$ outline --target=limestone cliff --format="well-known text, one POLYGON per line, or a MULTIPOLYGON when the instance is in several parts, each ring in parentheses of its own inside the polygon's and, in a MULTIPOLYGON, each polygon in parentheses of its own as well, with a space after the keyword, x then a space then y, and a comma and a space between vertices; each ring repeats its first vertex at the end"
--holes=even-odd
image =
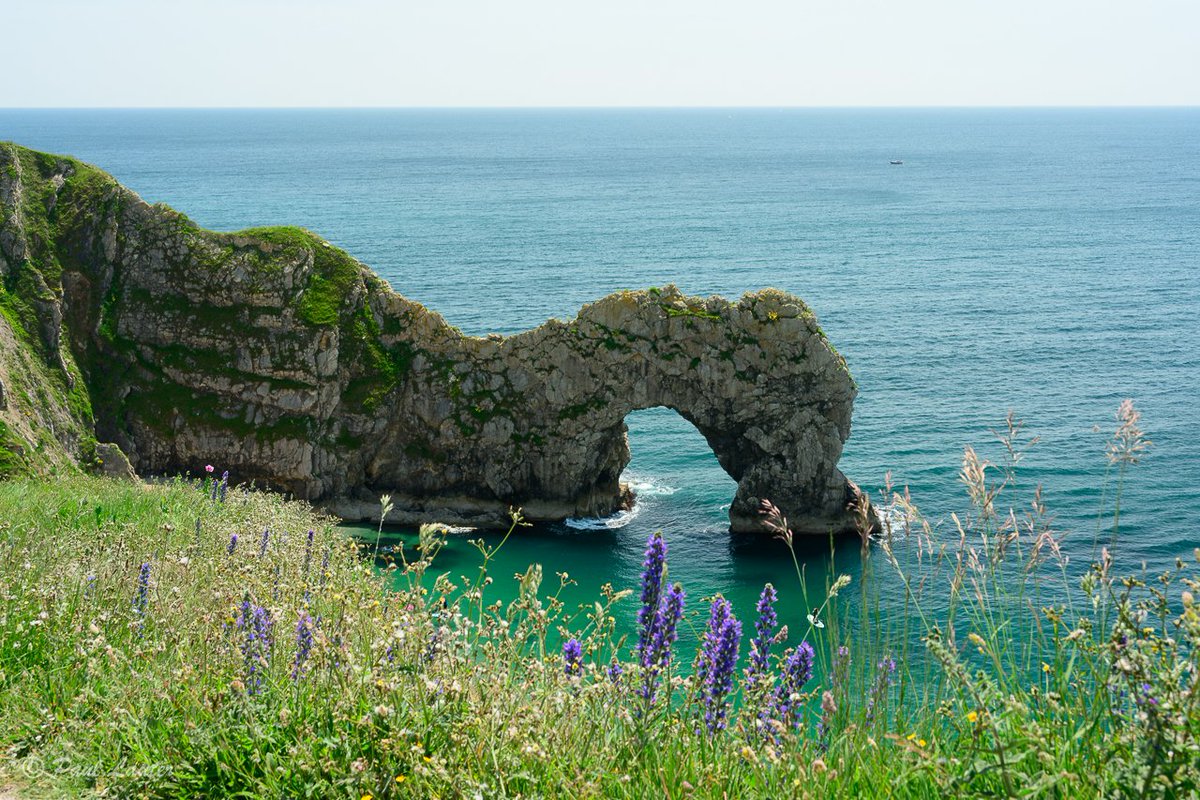
POLYGON ((307 231, 293 228, 254 229, 231 234, 207 232, 167 206, 147 204, 101 171, 76 161, 0 143, 0 472, 54 470, 95 459, 95 441, 118 443, 141 474, 181 473, 211 462, 231 470, 233 478, 283 489, 350 517, 377 516, 380 493, 393 494, 393 521, 439 520, 474 525, 498 525, 511 505, 540 520, 611 513, 624 502, 618 477, 630 457, 623 418, 633 409, 672 407, 698 428, 738 487, 729 516, 735 529, 757 529, 759 499, 773 499, 801 531, 846 530, 851 487, 836 465, 849 431, 854 381, 801 300, 773 289, 747 294, 739 302, 685 296, 673 287, 615 294, 584 307, 570 323, 555 320, 516 336, 467 337, 424 307, 401 296, 355 259, 307 231))

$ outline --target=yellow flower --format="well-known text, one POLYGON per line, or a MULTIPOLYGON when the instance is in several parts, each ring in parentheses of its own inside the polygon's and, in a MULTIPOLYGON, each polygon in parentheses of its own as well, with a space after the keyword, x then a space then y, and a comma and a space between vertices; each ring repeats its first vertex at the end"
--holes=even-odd
POLYGON ((968 712, 966 716, 967 721, 971 723, 975 723, 978 718, 978 712, 971 710, 973 711, 968 712))
POLYGON ((430 763, 432 760, 431 756, 427 755, 423 757, 423 759, 426 763, 430 763))
POLYGON ((1150 635, 1154 633, 1155 629, 1152 627, 1144 627, 1142 632, 1146 635, 1150 635))
POLYGON ((910 733, 906 738, 907 741, 914 741, 916 738, 916 734, 914 733, 910 733))
POLYGON ((406 780, 407 779, 405 775, 399 775, 395 778, 395 782, 398 784, 405 782, 406 780))
POLYGON ((369 793, 364 793, 361 798, 360 800, 373 800, 373 795, 369 793))
POLYGON ((1042 665, 1042 669, 1043 673, 1048 673, 1052 670, 1049 664, 1043 661, 1042 665))
POLYGON ((919 739, 917 743, 922 748, 926 747, 927 743, 928 742, 924 739, 919 739))

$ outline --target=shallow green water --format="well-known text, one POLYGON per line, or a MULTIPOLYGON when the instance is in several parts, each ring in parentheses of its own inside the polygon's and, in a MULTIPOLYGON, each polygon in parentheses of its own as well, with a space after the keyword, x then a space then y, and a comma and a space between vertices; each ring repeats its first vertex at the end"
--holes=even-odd
MULTIPOLYGON (((668 546, 669 580, 683 584, 688 596, 688 622, 679 632, 683 653, 692 651, 707 616, 707 600, 719 592, 730 600, 739 616, 750 621, 763 584, 772 582, 780 595, 777 607, 780 622, 796 635, 808 629, 807 614, 824 599, 826 586, 840 573, 861 573, 860 545, 856 539, 797 541, 797 551, 808 591, 806 598, 788 550, 780 541, 762 536, 729 534, 725 515, 736 484, 725 475, 699 433, 675 413, 664 409, 654 409, 629 415, 633 459, 624 478, 638 489, 638 502, 631 515, 607 522, 615 527, 604 527, 597 521, 517 528, 494 557, 489 570, 496 583, 489 587, 488 601, 516 599, 518 586, 514 576, 539 562, 544 574, 541 595, 554 595, 560 584, 554 573, 566 572, 572 582, 559 595, 569 615, 601 598, 602 585, 636 590, 617 610, 618 633, 633 632, 647 532, 642 518, 662 521, 668 546), (646 480, 647 464, 655 466, 655 480, 646 480)), ((471 540, 482 539, 493 548, 506 538, 504 532, 463 531, 452 533, 429 575, 449 573, 452 579, 476 577, 482 558, 471 540)), ((415 553, 416 529, 386 528, 380 545, 383 551, 402 542, 407 553, 415 553)), ((370 525, 346 525, 351 534, 373 545, 377 531, 370 525)), ((587 622, 581 614, 576 627, 587 622)))

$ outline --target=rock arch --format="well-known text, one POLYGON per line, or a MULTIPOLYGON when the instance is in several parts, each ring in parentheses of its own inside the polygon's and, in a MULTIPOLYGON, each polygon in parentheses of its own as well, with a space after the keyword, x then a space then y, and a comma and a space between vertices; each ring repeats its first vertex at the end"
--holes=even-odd
MULTIPOLYGON (((624 420, 631 411, 662 406, 676 411, 700 431, 723 469, 739 484, 729 514, 734 530, 761 530, 758 503, 767 497, 781 506, 796 529, 820 533, 845 530, 851 522, 845 510, 851 487, 836 465, 849 430, 855 388, 842 359, 827 342, 809 309, 799 299, 771 289, 746 295, 738 302, 687 297, 670 285, 664 289, 616 294, 584 307, 571 324, 550 324, 498 342, 500 369, 486 376, 515 373, 530 380, 526 392, 501 396, 514 410, 514 436, 539 442, 535 453, 512 454, 528 465, 523 484, 498 487, 536 519, 612 513, 625 501, 618 477, 631 458, 624 420)), ((485 448, 495 453, 499 442, 485 448)))
MULTIPOLYGON (((729 514, 734 530, 760 530, 759 502, 769 498, 781 507, 797 530, 816 533, 847 530, 851 523, 846 507, 852 488, 836 465, 849 430, 855 387, 844 362, 826 340, 810 310, 798 298, 770 289, 745 295, 739 302, 691 297, 671 287, 613 294, 584 307, 571 323, 553 321, 512 337, 471 338, 447 330, 437 351, 452 363, 449 391, 439 392, 437 383, 418 378, 398 405, 420 407, 423 420, 415 429, 408 413, 391 413, 362 485, 370 490, 361 500, 339 499, 333 506, 345 515, 369 515, 380 491, 401 498, 394 520, 413 520, 424 514, 480 524, 517 505, 533 520, 558 520, 572 516, 602 516, 618 510, 629 499, 618 479, 631 458, 624 419, 632 411, 660 406, 673 409, 695 426, 738 487, 729 514)), ((427 350, 434 340, 422 337, 427 350)))

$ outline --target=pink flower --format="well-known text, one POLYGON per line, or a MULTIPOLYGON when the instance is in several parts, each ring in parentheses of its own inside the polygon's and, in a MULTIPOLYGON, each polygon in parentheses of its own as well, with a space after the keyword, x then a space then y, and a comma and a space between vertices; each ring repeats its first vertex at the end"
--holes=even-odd
POLYGON ((205 466, 205 471, 210 474, 214 472, 214 466, 210 464, 205 466))

